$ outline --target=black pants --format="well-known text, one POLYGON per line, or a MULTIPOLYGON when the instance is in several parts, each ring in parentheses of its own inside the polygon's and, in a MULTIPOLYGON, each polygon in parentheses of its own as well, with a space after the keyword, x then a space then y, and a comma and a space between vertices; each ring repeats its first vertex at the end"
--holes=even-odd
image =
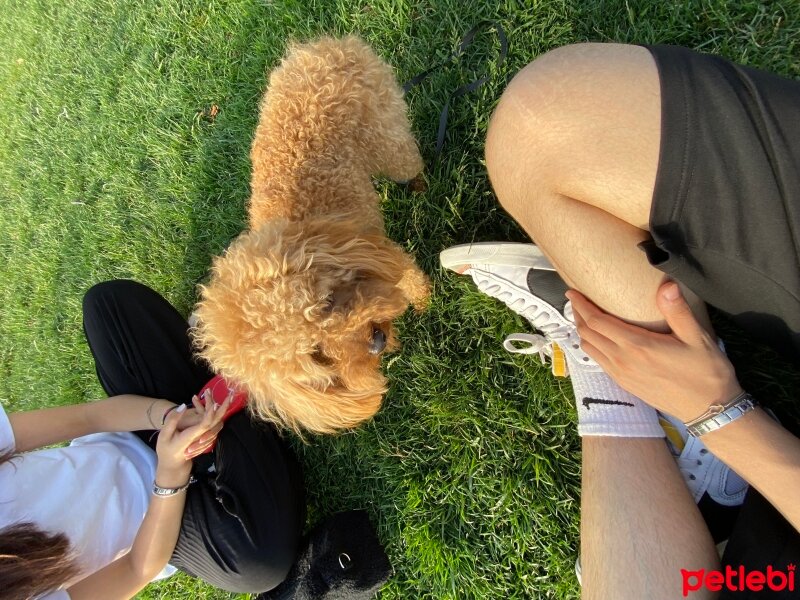
MULTIPOLYGON (((193 470, 198 482, 189 487, 179 539, 170 564, 215 586, 233 592, 261 592, 274 588, 285 578, 295 559, 305 517, 305 503, 300 468, 293 455, 272 424, 253 422, 244 411, 229 419, 220 433, 214 453, 196 458, 193 470)), ((98 284, 88 291, 83 302, 84 331, 95 360, 99 381, 110 396, 128 393, 166 399, 178 403, 190 403, 191 399, 213 375, 192 353, 187 323, 167 301, 150 288, 132 281, 121 280, 98 284)), ((136 432, 146 441, 151 441, 153 432, 136 432)))

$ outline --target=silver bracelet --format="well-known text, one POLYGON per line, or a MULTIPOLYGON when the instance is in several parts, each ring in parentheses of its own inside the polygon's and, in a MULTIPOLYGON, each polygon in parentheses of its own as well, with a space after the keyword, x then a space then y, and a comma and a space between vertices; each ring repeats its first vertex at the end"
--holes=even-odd
POLYGON ((708 433, 719 429, 740 418, 755 409, 756 405, 755 401, 751 395, 746 392, 742 392, 732 400, 725 404, 717 404, 710 406, 708 410, 701 416, 693 420, 686 423, 688 433, 694 437, 700 437, 708 433))
POLYGON ((165 488, 157 485, 155 481, 153 483, 152 494, 159 497, 170 497, 187 490, 190 485, 196 481, 195 476, 190 476, 189 480, 185 485, 175 488, 165 488))

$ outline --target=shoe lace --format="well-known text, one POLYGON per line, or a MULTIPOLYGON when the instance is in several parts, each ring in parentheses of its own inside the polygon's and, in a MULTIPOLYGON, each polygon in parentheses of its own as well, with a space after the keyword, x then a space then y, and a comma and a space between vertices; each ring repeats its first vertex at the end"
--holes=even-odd
MULTIPOLYGON (((507 336, 503 343, 504 348, 511 353, 522 354, 537 354, 543 364, 547 364, 548 360, 554 357, 553 343, 564 343, 575 334, 574 326, 566 325, 553 318, 554 314, 558 310, 541 300, 529 301, 524 297, 515 295, 489 279, 475 280, 479 288, 487 294, 500 300, 515 312, 527 319, 540 334, 515 333, 507 336)), ((565 308, 565 318, 572 323, 571 306, 569 302, 565 308)), ((530 298, 537 298, 531 294, 530 298)))

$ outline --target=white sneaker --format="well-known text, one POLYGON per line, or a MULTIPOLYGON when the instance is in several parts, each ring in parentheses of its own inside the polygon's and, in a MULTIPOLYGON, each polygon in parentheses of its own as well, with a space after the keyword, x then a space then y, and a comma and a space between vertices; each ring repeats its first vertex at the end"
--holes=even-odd
POLYGON ((460 274, 469 274, 482 292, 505 303, 508 307, 528 320, 542 335, 519 333, 508 336, 503 345, 509 352, 527 354, 538 353, 543 362, 551 360, 553 373, 557 376, 567 376, 568 372, 565 351, 580 364, 585 364, 589 367, 599 368, 596 363, 581 350, 579 338, 572 319, 571 306, 566 300, 564 293, 568 288, 538 247, 531 244, 503 243, 481 243, 450 247, 439 254, 442 266, 460 274))
MULTIPOLYGON (((580 349, 580 341, 572 319, 571 306, 563 295, 568 288, 538 247, 532 244, 504 243, 479 243, 452 247, 440 252, 440 261, 443 266, 455 272, 470 275, 481 291, 504 302, 507 306, 525 318, 544 335, 512 334, 504 340, 504 347, 511 352, 529 354, 538 353, 543 362, 550 358, 554 375, 569 376, 562 349, 574 358, 573 364, 585 365, 588 372, 602 369, 580 349)), ((740 505, 747 490, 747 483, 707 450, 701 441, 688 435, 683 423, 659 412, 659 422, 667 436, 669 446, 689 490, 697 503, 706 491, 717 503, 729 506, 740 505)))
POLYGON ((743 503, 748 487, 747 482, 709 451, 701 440, 689 435, 685 425, 678 419, 664 413, 659 413, 659 419, 664 430, 669 448, 692 496, 697 504, 706 492, 717 503, 726 506, 737 506, 743 503))

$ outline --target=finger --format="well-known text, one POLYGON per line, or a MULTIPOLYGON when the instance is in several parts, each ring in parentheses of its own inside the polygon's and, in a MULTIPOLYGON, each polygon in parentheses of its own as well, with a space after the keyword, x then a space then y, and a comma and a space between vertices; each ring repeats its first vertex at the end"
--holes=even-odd
POLYGON ((581 345, 582 350, 594 360, 602 368, 605 373, 614 379, 613 367, 611 362, 605 354, 592 344, 589 342, 582 342, 581 345))
POLYGON ((206 407, 206 413, 202 422, 203 427, 207 430, 211 430, 218 424, 222 422, 226 411, 230 404, 232 396, 230 393, 221 404, 211 401, 207 404, 211 405, 206 407))
POLYGON ((581 293, 576 290, 573 289, 566 291, 565 296, 571 301, 572 305, 573 311, 577 311, 582 313, 593 309, 600 310, 597 306, 581 293))
POLYGON ((602 310, 584 296, 571 289, 568 297, 576 297, 573 301, 573 313, 576 319, 582 318, 585 326, 617 344, 627 343, 637 345, 641 344, 654 335, 648 330, 626 322, 621 319, 602 310))
POLYGON ((233 401, 234 396, 234 392, 232 389, 223 403, 218 406, 217 412, 214 420, 216 426, 217 423, 221 427, 227 413, 233 401))
POLYGON ((203 444, 207 442, 216 438, 219 432, 222 428, 222 423, 218 423, 209 430, 201 434, 196 440, 192 442, 192 446, 196 444, 203 444))
POLYGON ((691 345, 697 345, 703 342, 705 338, 705 331, 696 320, 677 283, 670 281, 660 287, 657 294, 657 305, 667 322, 674 335, 684 342, 691 345))
POLYGON ((199 398, 197 395, 193 395, 192 398, 192 403, 195 408, 201 415, 204 410, 204 407, 199 398))
POLYGON ((615 341, 588 327, 582 316, 575 314, 576 327, 581 343, 581 347, 588 343, 608 357, 615 355, 622 351, 615 341))
POLYGON ((195 450, 195 449, 204 447, 212 443, 219 437, 216 434, 208 436, 205 435, 201 437, 187 446, 187 453, 195 450))
POLYGON ((231 401, 228 398, 222 405, 218 405, 210 399, 203 408, 203 417, 199 423, 186 429, 180 434, 187 447, 191 444, 196 442, 202 436, 210 431, 217 432, 223 427, 222 423, 225 412, 231 401))
POLYGON ((193 425, 184 429, 180 434, 182 439, 187 445, 198 438, 207 431, 212 428, 215 411, 213 407, 214 403, 213 400, 208 400, 205 405, 199 408, 198 413, 200 420, 193 425))
POLYGON ((190 454, 185 454, 186 461, 187 460, 192 460, 205 453, 205 450, 200 450, 198 451, 193 452, 190 454))
POLYGON ((186 404, 180 404, 177 408, 171 411, 165 420, 164 425, 161 429, 159 435, 167 439, 174 435, 181 418, 186 409, 186 404))
POLYGON ((597 320, 606 315, 606 313, 590 300, 575 290, 570 290, 566 295, 572 302, 573 314, 576 320, 581 319, 585 324, 593 320, 597 320))
POLYGON ((215 444, 217 438, 215 437, 202 443, 192 443, 186 450, 184 455, 188 458, 193 458, 203 453, 210 448, 215 444))
POLYGON ((203 408, 203 417, 200 423, 204 430, 210 429, 212 423, 217 409, 217 405, 213 398, 207 400, 205 405, 203 408))

